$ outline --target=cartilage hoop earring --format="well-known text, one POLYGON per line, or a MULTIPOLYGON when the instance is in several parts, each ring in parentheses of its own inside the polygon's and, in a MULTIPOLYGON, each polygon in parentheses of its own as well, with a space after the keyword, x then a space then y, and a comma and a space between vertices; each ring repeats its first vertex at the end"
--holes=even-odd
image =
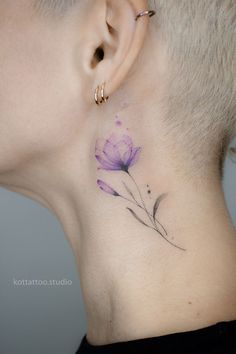
POLYGON ((140 18, 147 15, 150 17, 154 16, 156 13, 154 10, 146 10, 141 12, 135 17, 135 21, 136 21, 140 18))

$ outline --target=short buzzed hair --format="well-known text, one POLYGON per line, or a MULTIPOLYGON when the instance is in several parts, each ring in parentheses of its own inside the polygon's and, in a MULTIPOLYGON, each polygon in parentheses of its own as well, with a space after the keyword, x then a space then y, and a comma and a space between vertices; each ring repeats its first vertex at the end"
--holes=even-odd
POLYGON ((65 15, 69 9, 73 7, 74 5, 80 1, 81 0, 32 0, 34 9, 39 13, 45 16, 46 15, 55 15, 59 16, 61 15, 65 15))
MULTIPOLYGON (((149 24, 154 23, 158 33, 158 40, 161 39, 166 46, 168 63, 167 84, 168 89, 165 97, 161 97, 159 102, 163 109, 166 134, 177 147, 176 151, 180 152, 179 147, 185 156, 185 160, 192 164, 194 173, 204 175, 204 171, 211 166, 219 171, 222 178, 223 172, 223 163, 230 141, 236 134, 236 0, 149 0, 150 8, 156 10, 156 15, 149 24)), ((64 13, 72 6, 81 0, 34 0, 37 8, 58 13, 64 13)))
POLYGON ((217 168, 223 177, 223 163, 230 142, 236 133, 236 0, 158 0, 150 2, 150 7, 154 7, 157 12, 155 22, 159 38, 167 45, 168 71, 168 87, 166 96, 161 103, 164 111, 164 119, 167 129, 167 134, 177 146, 181 146, 186 155, 186 159, 192 163, 194 174, 203 174, 207 167, 217 168))

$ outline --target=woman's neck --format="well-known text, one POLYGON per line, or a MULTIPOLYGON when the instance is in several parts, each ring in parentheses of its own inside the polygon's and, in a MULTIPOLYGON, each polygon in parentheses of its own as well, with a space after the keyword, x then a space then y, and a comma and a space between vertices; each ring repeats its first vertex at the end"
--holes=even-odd
POLYGON ((71 245, 77 262, 88 318, 88 338, 95 344, 102 344, 112 341, 167 333, 176 330, 185 330, 223 319, 236 316, 236 285, 233 285, 233 275, 236 270, 236 234, 228 213, 219 176, 207 175, 198 181, 188 177, 188 172, 177 173, 176 163, 160 138, 155 142, 155 133, 151 131, 149 137, 145 134, 147 127, 136 129, 117 116, 114 122, 108 124, 106 129, 95 129, 89 138, 85 130, 84 138, 57 152, 27 163, 16 174, 10 173, 1 176, 1 183, 5 187, 35 199, 55 213, 59 220, 71 245))

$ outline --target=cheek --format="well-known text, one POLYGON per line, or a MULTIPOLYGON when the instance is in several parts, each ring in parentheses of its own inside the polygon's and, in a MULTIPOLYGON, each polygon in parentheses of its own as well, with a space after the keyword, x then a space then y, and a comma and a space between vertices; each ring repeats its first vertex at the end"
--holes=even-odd
POLYGON ((34 44, 34 41, 26 41, 21 38, 21 41, 10 41, 10 45, 6 46, 0 50, 0 55, 5 51, 5 57, 0 58, 0 172, 4 169, 14 167, 25 160, 43 153, 53 151, 70 141, 78 132, 80 123, 81 110, 77 111, 80 104, 77 97, 80 97, 80 89, 74 81, 75 74, 69 71, 70 66, 63 57, 57 48, 48 48, 34 44))

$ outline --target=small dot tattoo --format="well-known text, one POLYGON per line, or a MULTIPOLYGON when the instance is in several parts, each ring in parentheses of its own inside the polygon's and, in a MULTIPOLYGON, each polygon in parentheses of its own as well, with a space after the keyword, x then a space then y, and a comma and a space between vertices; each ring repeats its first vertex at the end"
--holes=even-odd
POLYGON ((122 124, 122 123, 119 119, 117 122, 116 120, 116 125, 119 126, 123 125, 122 124))
POLYGON ((126 108, 130 105, 126 102, 124 102, 122 105, 122 109, 126 108))
POLYGON ((147 191, 148 194, 151 194, 151 190, 148 184, 146 185, 148 190, 147 191))

